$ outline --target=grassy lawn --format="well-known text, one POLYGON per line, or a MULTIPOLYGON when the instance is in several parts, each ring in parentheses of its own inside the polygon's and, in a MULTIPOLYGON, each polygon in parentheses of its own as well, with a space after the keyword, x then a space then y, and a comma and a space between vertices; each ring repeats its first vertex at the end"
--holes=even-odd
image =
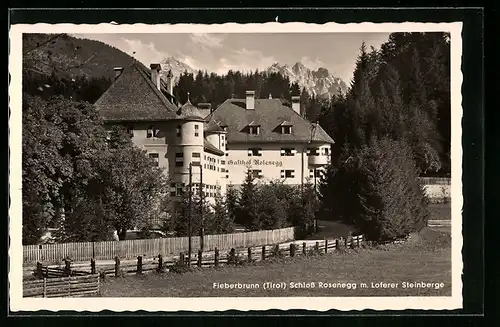
POLYGON ((413 235, 408 244, 390 245, 377 248, 350 250, 343 253, 337 252, 313 256, 270 260, 267 262, 251 264, 237 267, 201 268, 182 274, 169 273, 117 278, 108 278, 102 285, 102 296, 107 297, 234 297, 263 296, 277 297, 282 296, 451 296, 451 260, 450 235, 426 228, 419 234, 413 235), (256 284, 259 288, 245 289, 226 289, 214 288, 214 283, 227 283, 256 284), (403 282, 443 283, 444 287, 439 289, 429 288, 404 288, 403 282), (356 284, 356 288, 350 287, 320 288, 319 283, 347 283, 356 284), (266 282, 285 283, 285 289, 263 289, 266 282), (290 283, 302 283, 315 283, 315 288, 290 288, 290 283), (377 288, 377 283, 398 283, 394 288, 377 288), (367 288, 361 287, 361 283, 366 283, 367 288))

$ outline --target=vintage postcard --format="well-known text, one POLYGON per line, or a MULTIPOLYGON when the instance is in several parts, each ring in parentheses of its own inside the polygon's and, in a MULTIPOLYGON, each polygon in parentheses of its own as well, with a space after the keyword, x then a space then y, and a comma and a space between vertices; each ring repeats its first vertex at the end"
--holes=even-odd
POLYGON ((461 23, 397 23, 315 24, 274 22, 262 24, 202 24, 124 25, 113 23, 90 25, 56 24, 12 25, 10 31, 9 69, 10 77, 10 208, 9 289, 11 310, 136 311, 200 311, 298 309, 318 311, 345 310, 462 309, 462 190, 461 23))

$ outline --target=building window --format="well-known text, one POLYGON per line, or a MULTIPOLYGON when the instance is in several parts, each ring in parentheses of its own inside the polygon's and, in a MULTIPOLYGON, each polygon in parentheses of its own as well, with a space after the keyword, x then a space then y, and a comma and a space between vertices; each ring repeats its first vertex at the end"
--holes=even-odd
POLYGON ((296 149, 290 148, 282 148, 281 151, 281 156, 294 156, 296 151, 294 150, 296 149))
POLYGON ((225 165, 226 161, 225 163, 225 160, 220 160, 220 163, 223 165, 225 165))
POLYGON ((184 163, 183 153, 176 153, 175 156, 175 166, 178 167, 183 167, 184 163))
POLYGON ((147 130, 147 138, 154 138, 158 137, 159 133, 159 129, 154 126, 150 126, 147 130))
POLYGON ((195 137, 198 137, 199 135, 199 125, 194 125, 195 133, 195 137))
POLYGON ((177 183, 176 188, 176 196, 182 196, 184 191, 184 184, 182 183, 177 183))
POLYGON ((250 170, 250 175, 251 173, 252 178, 257 179, 262 177, 262 170, 250 170))
POLYGON ((291 134, 292 130, 292 126, 282 126, 282 134, 291 134))
POLYGON ((159 154, 157 153, 149 153, 148 155, 151 160, 152 158, 154 162, 154 166, 158 167, 159 165, 159 154))
POLYGON ((229 154, 230 153, 226 153, 225 156, 228 156, 229 154))
POLYGON ((176 133, 177 137, 181 137, 181 131, 182 127, 181 125, 177 125, 176 129, 176 133))
POLYGON ((295 174, 294 170, 281 170, 281 178, 293 178, 295 177, 294 173, 295 174))
POLYGON ((204 164, 204 169, 206 169, 206 164, 204 164))
POLYGON ((221 168, 221 172, 226 172, 225 168, 221 168))
POLYGON ((192 155, 193 161, 199 162, 201 159, 201 154, 196 152, 193 152, 192 155))
POLYGON ((318 148, 308 148, 307 151, 307 155, 310 156, 318 156, 319 154, 318 148))
POLYGON ((259 133, 260 128, 259 127, 261 126, 249 126, 249 134, 254 135, 258 135, 259 133))
POLYGON ((319 170, 310 169, 309 172, 309 177, 312 178, 317 177, 315 178, 319 178, 323 175, 321 175, 321 171, 319 170))
POLYGON ((329 154, 329 148, 323 148, 323 155, 328 156, 329 154))
POLYGON ((252 148, 248 149, 248 156, 262 156, 262 149, 258 148, 252 148))

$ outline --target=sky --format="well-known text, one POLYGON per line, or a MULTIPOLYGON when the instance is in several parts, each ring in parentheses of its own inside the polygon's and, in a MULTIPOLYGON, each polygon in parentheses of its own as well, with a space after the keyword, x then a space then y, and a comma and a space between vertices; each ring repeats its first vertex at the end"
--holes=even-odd
POLYGON ((356 58, 363 40, 368 47, 372 46, 377 48, 388 39, 390 33, 269 33, 185 34, 113 34, 80 34, 72 36, 98 40, 113 46, 131 55, 135 51, 135 58, 147 65, 172 56, 194 68, 222 74, 226 73, 229 69, 235 70, 246 71, 258 69, 263 70, 276 62, 291 65, 301 61, 308 68, 315 69, 322 67, 328 69, 334 76, 342 78, 347 84, 351 80, 356 58))

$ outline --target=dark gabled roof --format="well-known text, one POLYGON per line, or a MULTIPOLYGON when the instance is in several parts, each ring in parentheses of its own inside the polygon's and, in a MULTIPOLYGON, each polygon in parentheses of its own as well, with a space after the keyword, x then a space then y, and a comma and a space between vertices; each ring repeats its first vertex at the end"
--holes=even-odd
POLYGON ((212 153, 219 155, 224 155, 225 153, 221 150, 219 149, 211 143, 206 139, 204 139, 204 150, 205 150, 212 153))
POLYGON ((251 110, 246 109, 246 99, 228 99, 223 103, 211 114, 207 118, 210 122, 215 121, 221 126, 227 126, 227 138, 229 143, 236 142, 307 142, 311 141, 328 143, 333 144, 334 140, 324 131, 322 127, 305 119, 297 113, 290 107, 283 105, 280 99, 255 99, 255 109, 251 110), (250 135, 248 132, 248 126, 252 123, 260 125, 260 131, 258 135, 250 135), (291 134, 282 134, 280 126, 285 121, 293 126, 291 134))
POLYGON ((212 120, 206 123, 205 124, 204 132, 209 133, 225 133, 224 129, 220 126, 224 126, 225 125, 220 125, 216 122, 212 120))
POLYGON ((171 102, 175 102, 173 96, 169 95, 165 88, 165 83, 161 83, 161 91, 155 86, 151 80, 150 71, 143 65, 135 61, 133 64, 125 68, 122 73, 106 91, 94 104, 105 121, 160 121, 174 119, 178 118, 176 112, 178 108, 171 102))
POLYGON ((194 106, 190 101, 188 98, 188 101, 177 110, 177 114, 179 119, 185 119, 183 118, 189 119, 193 118, 198 119, 204 119, 206 115, 201 112, 198 107, 194 106))

